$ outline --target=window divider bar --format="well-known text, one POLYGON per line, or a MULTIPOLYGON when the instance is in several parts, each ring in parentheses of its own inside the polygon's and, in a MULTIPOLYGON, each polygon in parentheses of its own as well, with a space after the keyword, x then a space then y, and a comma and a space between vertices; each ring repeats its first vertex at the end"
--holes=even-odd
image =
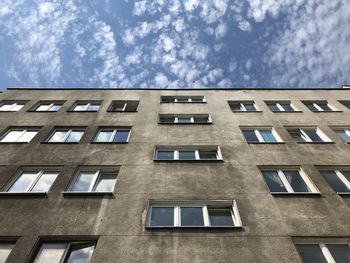
POLYGON ((347 179, 339 170, 335 170, 335 172, 338 177, 342 182, 342 184, 343 182, 350 191, 350 183, 347 179))
POLYGON ((330 252, 326 245, 323 243, 319 243, 319 246, 328 263, 336 263, 336 262, 330 252))
POLYGON ((26 189, 26 192, 31 192, 32 190, 40 179, 44 172, 45 171, 41 170, 36 174, 36 179, 34 181, 29 187, 30 188, 26 189))
POLYGON ((282 170, 277 170, 277 172, 279 176, 285 187, 289 193, 294 193, 294 191, 289 182, 287 178, 283 172, 282 170))
POLYGON ((117 129, 114 129, 112 134, 109 140, 109 142, 113 142, 114 139, 116 135, 117 131, 117 129))
POLYGON ((208 210, 207 206, 206 205, 202 207, 203 214, 204 226, 208 227, 209 225, 210 227, 210 222, 208 210))
POLYGON ((177 227, 181 226, 180 210, 180 207, 179 206, 175 206, 174 209, 174 226, 177 227))
POLYGON ((260 143, 261 142, 265 142, 264 138, 262 137, 259 130, 258 129, 254 129, 254 132, 260 143))

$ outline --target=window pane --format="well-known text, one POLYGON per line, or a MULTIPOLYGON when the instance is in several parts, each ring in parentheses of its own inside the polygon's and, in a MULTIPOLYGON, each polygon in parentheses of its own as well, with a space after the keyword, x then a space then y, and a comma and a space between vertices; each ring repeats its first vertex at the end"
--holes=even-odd
POLYGON ((124 111, 124 108, 126 103, 124 102, 115 102, 113 105, 113 111, 124 111))
POLYGON ((209 122, 209 118, 207 117, 194 117, 194 122, 197 123, 208 123, 209 122))
POLYGON ((310 109, 312 111, 319 111, 317 108, 316 109, 312 103, 305 103, 306 107, 310 109))
POLYGON ((174 123, 175 119, 175 117, 161 117, 160 120, 161 123, 174 123))
POLYGON ((346 107, 350 109, 350 102, 344 101, 340 102, 346 107))
POLYGON ((109 142, 113 134, 113 130, 103 130, 99 131, 97 138, 96 136, 95 142, 109 142))
POLYGON ((349 192, 350 190, 346 186, 339 178, 336 174, 335 171, 331 171, 321 171, 321 174, 332 188, 333 188, 334 191, 339 192, 349 192))
POLYGON ((0 243, 0 263, 5 263, 7 258, 9 255, 14 246, 14 243, 0 243))
POLYGON ((26 131, 18 140, 18 142, 29 142, 34 138, 37 133, 37 131, 26 131))
POLYGON ((178 117, 178 123, 191 123, 191 117, 178 117))
POLYGON ((81 191, 83 192, 90 191, 92 184, 96 177, 96 172, 94 171, 91 172, 87 171, 82 171, 84 172, 79 172, 79 173, 75 182, 71 189, 71 191, 81 191))
POLYGON ((212 226, 234 226, 231 211, 230 209, 224 209, 208 208, 209 218, 211 227, 212 226))
POLYGON ((90 104, 87 109, 87 111, 98 111, 100 106, 99 104, 90 104))
POLYGON ((8 132, 1 140, 1 142, 16 142, 20 135, 22 134, 23 130, 12 130, 8 132))
POLYGON ((102 174, 98 180, 97 184, 96 182, 95 192, 113 192, 113 190, 115 183, 116 179, 116 175, 114 174, 102 174))
POLYGON ((300 175, 299 171, 283 171, 288 181, 295 192, 311 192, 311 191, 300 175))
POLYGON ((192 102, 203 102, 203 98, 191 98, 192 100, 192 102))
POLYGON ((260 134, 263 138, 265 142, 277 142, 277 141, 273 134, 271 130, 259 130, 260 134))
POLYGON ((48 111, 48 110, 50 106, 50 104, 42 104, 35 110, 38 111, 48 111))
POLYGON ((48 192, 53 183, 56 179, 58 175, 58 172, 44 172, 41 176, 40 178, 31 191, 32 192, 48 192))
POLYGON ((280 111, 280 110, 277 106, 276 104, 268 104, 269 109, 272 111, 280 111))
POLYGON ((68 131, 64 130, 66 131, 55 131, 51 138, 50 137, 49 142, 64 142, 64 138, 66 135, 68 131))
POLYGON ((4 104, 0 107, 0 111, 9 111, 11 108, 13 104, 4 104))
POLYGON ((194 160, 196 159, 195 155, 195 151, 179 151, 179 160, 194 160))
POLYGON ((17 179, 14 183, 8 190, 8 192, 24 192, 28 191, 29 187, 33 184, 37 177, 38 172, 23 172, 17 179))
POLYGON ((79 142, 84 132, 82 131, 72 131, 66 140, 66 142, 79 142))
POLYGON ((319 246, 320 245, 314 244, 316 245, 310 244, 307 245, 296 245, 296 247, 303 261, 303 263, 327 263, 327 261, 323 255, 323 254, 319 246))
POLYGON ((15 106, 11 107, 10 111, 18 111, 25 105, 20 104, 16 104, 18 105, 13 105, 15 106))
POLYGON ((296 130, 290 130, 289 132, 290 134, 296 142, 304 142, 305 140, 305 139, 300 130, 298 129, 296 130))
POLYGON ((349 142, 350 142, 350 137, 346 132, 345 130, 337 130, 335 131, 344 141, 349 142))
POLYGON ((280 104, 285 111, 294 111, 294 110, 290 103, 280 103, 280 104))
POLYGON ((342 173, 346 179, 350 182, 350 171, 342 171, 342 173))
POLYGON ((87 104, 77 104, 74 109, 74 111, 85 111, 87 106, 87 104))
POLYGON ((255 105, 252 103, 244 103, 244 108, 245 106, 246 111, 256 111, 255 105))
POLYGON ((328 105, 327 103, 318 103, 318 106, 324 110, 325 111, 332 111, 332 110, 328 105))
POLYGON ((56 263, 61 262, 61 260, 65 252, 65 251, 67 244, 63 243, 43 243, 34 261, 34 263, 56 263))
POLYGON ((317 133, 315 129, 311 129, 313 130, 304 130, 305 132, 308 136, 313 142, 321 142, 323 141, 319 135, 317 133))
POLYGON ((179 98, 178 96, 177 101, 178 102, 189 102, 189 98, 185 97, 186 98, 179 98))
POLYGON ((203 214, 202 207, 181 207, 181 226, 204 226, 203 214))
POLYGON ((62 106, 61 104, 56 104, 52 106, 49 110, 50 111, 59 111, 62 106))
POLYGON ((217 155, 217 151, 216 150, 214 151, 199 151, 200 160, 201 159, 216 159, 214 160, 218 159, 217 155))
POLYGON ((115 137, 114 137, 113 141, 116 142, 127 142, 128 140, 128 138, 130 130, 118 130, 115 137))
POLYGON ((254 130, 244 130, 243 133, 247 142, 259 142, 259 141, 256 135, 255 134, 254 130))
POLYGON ((327 246, 336 262, 350 262, 350 246, 347 244, 342 244, 332 245, 328 244, 327 246))
POLYGON ((169 151, 157 150, 157 160, 173 160, 174 158, 174 151, 169 151))
POLYGON ((152 207, 151 209, 150 226, 174 226, 174 207, 152 207))
POLYGON ((232 111, 242 111, 242 109, 240 103, 231 103, 229 104, 232 111))
POLYGON ((163 102, 174 102, 175 100, 175 98, 173 97, 162 97, 161 100, 163 102))
POLYGON ((277 172, 278 171, 263 171, 262 174, 271 192, 287 192, 287 191, 277 172))
POLYGON ((92 255, 94 250, 94 246, 90 246, 88 247, 80 248, 76 248, 76 249, 73 247, 71 252, 67 261, 67 263, 89 263, 91 260, 92 255))

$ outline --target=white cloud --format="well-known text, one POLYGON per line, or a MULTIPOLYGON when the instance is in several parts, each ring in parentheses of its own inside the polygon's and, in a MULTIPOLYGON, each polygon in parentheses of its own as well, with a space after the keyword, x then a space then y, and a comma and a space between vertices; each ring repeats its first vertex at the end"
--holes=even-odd
POLYGON ((221 23, 216 27, 215 32, 215 36, 217 40, 221 39, 222 38, 226 35, 227 31, 227 27, 226 23, 221 23))
POLYGON ((158 72, 160 73, 157 73, 154 80, 157 87, 162 88, 167 87, 169 85, 169 81, 167 77, 162 73, 158 72))

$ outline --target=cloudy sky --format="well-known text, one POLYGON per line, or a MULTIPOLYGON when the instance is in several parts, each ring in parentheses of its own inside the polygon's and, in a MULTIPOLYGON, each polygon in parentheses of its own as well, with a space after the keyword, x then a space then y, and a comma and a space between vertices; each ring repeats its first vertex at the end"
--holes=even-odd
POLYGON ((59 0, 55 1, 31 0, 0 0, 0 89, 16 86, 67 87, 114 87, 127 88, 134 87, 151 88, 244 87, 339 87, 350 82, 350 0, 134 0, 59 0))

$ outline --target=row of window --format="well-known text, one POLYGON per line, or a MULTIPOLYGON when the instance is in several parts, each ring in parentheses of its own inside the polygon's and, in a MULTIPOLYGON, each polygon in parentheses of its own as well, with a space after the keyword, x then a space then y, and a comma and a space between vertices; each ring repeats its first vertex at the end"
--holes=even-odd
MULTIPOLYGON (((271 127, 266 126, 264 127, 248 127, 240 126, 241 130, 245 138, 248 143, 282 143, 283 141, 277 132, 271 127)), ((325 133, 316 127, 311 126, 307 127, 285 127, 293 139, 298 143, 323 143, 332 142, 325 133)), ((130 136, 131 127, 104 127, 99 129, 93 140, 96 143, 128 143, 130 136)), ((6 130, 0 137, 0 143, 28 143, 39 133, 39 128, 35 127, 13 127, 6 130)), ((61 127, 53 130, 45 142, 50 143, 79 143, 84 133, 86 128, 61 127)), ((350 142, 350 128, 333 127, 334 132, 338 134, 345 142, 350 142)))
MULTIPOLYGON (((300 168, 288 167, 287 166, 276 168, 260 168, 260 171, 269 189, 272 194, 295 193, 320 193, 317 188, 304 171, 300 168)), ((80 167, 74 176, 64 194, 75 193, 113 193, 119 171, 118 167, 113 167, 107 168, 103 167, 99 167, 95 169, 90 167, 80 167)), ((2 194, 11 193, 47 193, 55 181, 59 174, 59 169, 53 168, 38 169, 32 168, 21 168, 12 179, 3 189, 2 194)), ((319 171, 322 176, 337 193, 342 194, 350 193, 350 170, 346 169, 330 168, 320 168, 319 171)), ((178 152, 187 160, 192 160, 189 158, 196 158, 196 153, 188 152, 178 152)), ((205 152, 203 158, 210 160, 217 160, 217 156, 212 156, 210 152, 205 152)))
MULTIPOLYGON (((37 263, 58 263, 62 262, 75 263, 90 263, 98 240, 64 241, 47 241, 43 240, 35 250, 32 262, 37 263)), ((194 225, 217 224, 234 224, 234 217, 229 210, 222 209, 218 209, 205 206, 201 207, 177 207, 174 209, 171 207, 164 208, 158 207, 153 207, 154 215, 151 220, 157 221, 160 214, 166 215, 162 220, 162 224, 170 224, 175 221, 176 213, 180 214, 177 221, 179 223, 194 225), (201 215, 204 213, 208 214, 205 216, 201 215)), ((350 262, 350 243, 345 241, 338 241, 334 238, 331 242, 295 242, 295 247, 304 263, 343 263, 350 262)), ((0 242, 0 262, 5 262, 15 245, 16 241, 10 242, 0 242)))
MULTIPOLYGON (((139 101, 135 100, 113 100, 107 111, 114 112, 133 112, 137 111, 139 101)), ((38 112, 56 112, 60 110, 65 101, 40 101, 31 107, 29 111, 38 112)), ((97 112, 100 108, 102 101, 77 101, 72 105, 68 111, 83 112, 97 112)), ((300 112, 300 110, 289 101, 265 101, 266 104, 272 112, 300 112)), ((314 112, 330 112, 339 111, 335 106, 330 104, 326 101, 302 101, 308 109, 314 112)), ((254 112, 259 111, 254 101, 228 101, 229 106, 233 112, 254 112)), ((171 96, 161 96, 161 103, 205 103, 206 101, 203 96, 188 97, 184 96, 175 97, 171 96)), ((2 101, 0 104, 0 111, 18 111, 25 105, 26 101, 2 101)), ((345 106, 350 109, 350 101, 338 101, 345 106)))

